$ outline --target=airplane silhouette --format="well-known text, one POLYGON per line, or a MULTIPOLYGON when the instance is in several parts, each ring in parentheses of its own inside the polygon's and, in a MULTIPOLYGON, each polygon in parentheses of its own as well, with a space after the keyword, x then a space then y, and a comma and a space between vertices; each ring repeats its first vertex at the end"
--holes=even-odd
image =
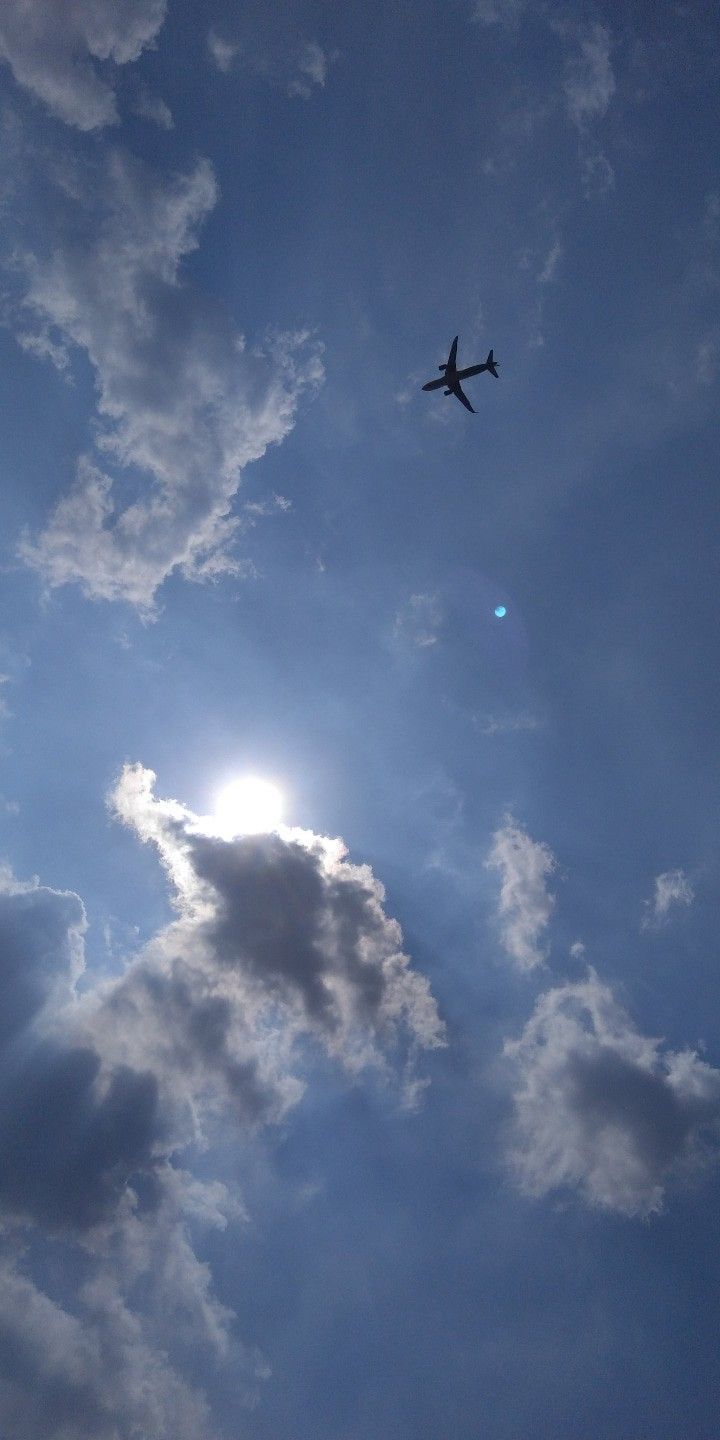
POLYGON ((476 413, 463 391, 459 382, 484 371, 489 371, 495 378, 499 378, 491 348, 485 363, 458 370, 456 363, 458 340, 457 335, 452 344, 447 362, 438 367, 445 374, 439 379, 433 380, 422 386, 423 391, 430 391, 445 387, 445 395, 453 394, 470 412, 476 413))

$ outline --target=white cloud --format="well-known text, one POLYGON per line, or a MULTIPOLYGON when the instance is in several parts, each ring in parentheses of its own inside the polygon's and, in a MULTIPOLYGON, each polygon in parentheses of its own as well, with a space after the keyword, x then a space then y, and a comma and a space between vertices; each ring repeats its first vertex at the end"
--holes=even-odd
POLYGON ((0 56, 10 64, 17 83, 42 102, 57 118, 86 132, 118 122, 115 95, 111 84, 93 63, 111 61, 120 66, 137 59, 144 48, 152 43, 161 28, 166 13, 166 0, 68 0, 63 4, 46 0, 4 0, 0 15, 0 56))
POLYGON ((602 118, 607 110, 615 90, 615 80, 610 59, 611 44, 609 31, 597 22, 579 35, 579 53, 569 58, 566 69, 565 92, 568 111, 573 122, 579 129, 583 129, 588 123, 602 118))
MULTIPOLYGON (((0 718, 6 718, 12 713, 10 710, 1 688, 0 689, 0 718)), ((5 685, 10 683, 11 677, 5 674, 0 674, 0 687, 5 685)))
POLYGON ((615 174, 612 166, 602 151, 594 150, 581 156, 581 176, 583 188, 588 197, 601 196, 614 186, 615 180, 615 174))
POLYGON ((203 159, 189 172, 164 180, 118 150, 95 173, 75 175, 55 199, 62 215, 73 211, 73 223, 52 230, 53 245, 26 250, 23 261, 27 283, 23 312, 37 322, 38 334, 85 351, 94 369, 98 391, 97 458, 81 457, 74 489, 60 500, 41 535, 20 545, 21 558, 36 568, 49 588, 77 581, 91 598, 124 599, 151 613, 156 590, 174 569, 195 580, 239 571, 230 549, 239 523, 230 513, 242 468, 288 434, 302 390, 317 388, 323 375, 318 350, 306 334, 281 334, 267 339, 263 352, 249 352, 227 319, 182 282, 181 262, 197 245, 197 229, 216 203, 218 190, 211 165, 203 159), (140 497, 121 506, 106 461, 133 475, 140 497))
POLYGON ((152 1435, 153 1440, 210 1440, 215 1434, 204 1398, 185 1383, 158 1346, 153 1345, 139 1316, 129 1309, 115 1285, 100 1277, 88 1282, 77 1302, 79 1314, 63 1308, 13 1265, 3 1264, 0 1288, 0 1418, 7 1433, 17 1440, 130 1440, 137 1435, 152 1435))
POLYGON ((490 736, 498 734, 514 734, 530 732, 540 728, 541 722, 538 717, 529 712, 521 712, 514 715, 510 714, 499 716, 488 715, 484 717, 473 717, 478 724, 482 734, 490 736))
POLYGON ((668 1182, 706 1163, 716 1149, 720 1119, 720 1071, 703 1062, 694 1051, 662 1051, 659 1041, 640 1035, 608 989, 591 969, 585 982, 560 986, 542 995, 519 1040, 505 1042, 505 1053, 515 1069, 515 1134, 508 1160, 519 1185, 535 1197, 566 1186, 577 1189, 590 1204, 630 1216, 651 1214, 661 1209, 668 1182), (712 1136, 712 1152, 708 1150, 707 1136, 712 1136))
POLYGON ((229 73, 238 58, 242 65, 271 83, 284 89, 288 96, 309 99, 315 87, 324 88, 330 64, 338 58, 338 52, 324 50, 316 41, 298 38, 293 45, 285 28, 272 23, 272 16, 260 9, 245 15, 246 24, 241 40, 229 40, 210 30, 207 37, 208 52, 216 68, 223 73, 229 73))
POLYGON ((396 639, 417 649, 427 649, 437 644, 442 620, 442 611, 437 595, 430 593, 415 593, 399 608, 394 621, 393 633, 396 639))
POLYGON ((696 350, 696 367, 698 380, 701 384, 709 386, 714 383, 718 368, 718 362, 720 358, 720 331, 714 329, 698 342, 696 350))
POLYGON ((156 124, 162 129, 169 131, 175 128, 171 112, 166 102, 160 97, 143 88, 139 92, 134 106, 134 110, 136 114, 156 124))
POLYGON ((559 262, 563 253, 563 248, 560 240, 555 240, 547 255, 538 278, 539 284, 547 284, 554 280, 559 262))
POLYGON ((646 913, 642 922, 642 929, 657 928, 666 920, 670 907, 677 904, 688 906, 694 901, 694 891, 683 870, 676 869, 659 874, 654 880, 654 894, 651 901, 645 901, 646 913))
POLYGON ((211 30, 207 37, 207 44, 210 55, 217 69, 223 73, 228 73, 239 50, 239 46, 221 38, 215 31, 211 30))
POLYGON ((549 847, 541 842, 536 842, 508 816, 503 826, 495 833, 486 866, 500 871, 502 878, 498 910, 502 939, 507 953, 520 969, 528 971, 543 963, 546 953, 539 942, 549 922, 556 901, 546 888, 546 878, 556 870, 557 863, 549 847))
POLYGON ((566 63, 565 96, 569 116, 578 131, 582 184, 587 197, 600 196, 614 185, 615 176, 612 166, 593 138, 592 128, 606 113, 616 89, 616 84, 610 58, 611 50, 610 32, 598 22, 587 28, 580 28, 575 32, 579 45, 579 52, 569 56, 566 63))
POLYGON ((586 947, 583 942, 578 940, 572 943, 569 951, 571 958, 578 960, 583 960, 586 952, 586 947))
POLYGON ((312 93, 313 86, 324 87, 329 67, 329 57, 315 41, 304 42, 295 61, 297 73, 288 81, 288 94, 308 98, 312 93))
POLYGON ((517 24, 527 5, 527 0, 475 0, 473 18, 486 26, 496 25, 512 27, 517 24))
MULTIPOLYGON (((612 39, 610 30, 598 22, 589 24, 547 7, 535 7, 534 18, 545 23, 561 43, 564 60, 563 98, 568 115, 577 132, 582 184, 587 196, 601 195, 614 184, 614 170, 594 138, 594 128, 605 116, 616 90, 616 82, 611 60, 612 39)), ((483 166, 484 172, 491 175, 513 163, 519 147, 525 145, 540 123, 557 109, 556 87, 553 83, 540 98, 513 90, 508 97, 500 133, 503 140, 495 153, 486 156, 483 166)), ((497 26, 509 31, 516 30, 529 8, 526 0, 475 0, 474 19, 487 26, 497 26)), ((539 334, 534 344, 545 343, 539 334)), ((553 265, 550 272, 543 283, 552 277, 553 265)))

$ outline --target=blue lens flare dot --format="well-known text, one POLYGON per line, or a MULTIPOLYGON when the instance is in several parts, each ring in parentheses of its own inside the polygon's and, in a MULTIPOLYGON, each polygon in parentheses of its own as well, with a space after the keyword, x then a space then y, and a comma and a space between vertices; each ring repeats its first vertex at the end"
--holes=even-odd
POLYGON ((507 612, 505 605, 497 605, 495 608, 494 613, 497 618, 504 618, 507 612))

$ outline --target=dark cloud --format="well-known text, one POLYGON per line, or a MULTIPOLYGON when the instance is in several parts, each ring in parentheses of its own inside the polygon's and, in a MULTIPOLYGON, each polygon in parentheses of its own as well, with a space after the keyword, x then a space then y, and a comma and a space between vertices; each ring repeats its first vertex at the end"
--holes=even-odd
POLYGON ((234 1117, 250 1124, 265 1123, 278 1119, 287 1105, 287 1094, 280 1078, 263 1068, 262 1057, 247 1050, 247 1036, 237 1033, 236 1008, 229 996, 209 990, 204 975, 178 958, 170 967, 139 963, 132 968, 126 979, 109 992, 91 1024, 98 1035, 117 1021, 124 1034, 131 1029, 143 1048, 153 1053, 155 1066, 169 1092, 179 1093, 175 1077, 180 1077, 186 1094, 203 1092, 213 1085, 232 1102, 234 1117))
POLYGON ((418 1093, 410 1062, 416 1049, 443 1043, 443 1028, 425 980, 410 967, 397 922, 385 916, 383 889, 368 867, 351 865, 341 842, 301 831, 224 841, 181 805, 154 798, 152 772, 128 765, 113 796, 117 813, 144 839, 155 842, 173 883, 178 918, 151 941, 118 978, 74 992, 83 967, 84 910, 78 896, 3 875, 0 890, 0 946, 4 1051, 0 1049, 0 1219, 19 1244, 0 1277, 0 1425, 19 1440, 211 1440, 207 1401, 181 1378, 203 1353, 239 1377, 238 1402, 250 1404, 267 1369, 232 1336, 234 1314, 212 1295, 212 1275, 191 1244, 189 1224, 220 1228, 246 1218, 239 1198, 220 1182, 199 1180, 179 1166, 180 1153, 206 1140, 206 1127, 222 1124, 253 1126, 278 1120, 302 1095, 303 1083, 292 1074, 295 1040, 310 1034, 347 1068, 382 1067, 401 1045, 404 1094, 412 1102, 418 1093), (65 1305, 39 1290, 24 1259, 51 1243, 64 1249, 65 1305))
MULTIPOLYGON (((143 837, 157 846, 175 886, 181 918, 159 937, 153 955, 165 972, 180 973, 180 956, 185 957, 183 973, 195 996, 192 1031, 187 1010, 181 1044, 198 1044, 197 1015, 198 999, 206 1006, 208 993, 225 996, 233 1008, 232 1014, 216 1006, 210 1013, 225 1036, 243 1034, 246 1014, 266 1015, 280 1003, 285 1007, 284 1025, 290 1033, 299 1027, 313 1032, 339 1060, 353 1068, 369 1063, 384 1065, 384 1051, 403 1038, 412 1047, 443 1044, 443 1028, 425 978, 414 972, 402 950, 401 927, 383 911, 384 889, 368 867, 350 864, 342 842, 298 830, 224 840, 212 834, 212 822, 193 815, 177 803, 156 800, 153 794, 154 775, 140 766, 126 766, 113 798, 118 815, 143 837)), ((255 1043, 259 1066, 268 1063, 264 1047, 255 1043)), ((129 990, 139 981, 141 969, 126 977, 129 990)))
POLYGON ((507 1042, 505 1049, 516 1070, 516 1130, 510 1158, 515 1175, 528 1193, 540 1195, 561 1187, 577 1187, 589 1203, 629 1215, 646 1215, 661 1209, 668 1183, 715 1156, 720 1130, 720 1071, 703 1062, 694 1051, 663 1051, 657 1040, 640 1035, 608 989, 591 970, 585 983, 562 985, 543 994, 519 1041, 507 1042))
POLYGON ((76 894, 18 881, 6 871, 0 883, 0 957, 2 964, 2 1003, 0 1007, 0 1080, 4 1097, 0 1112, 0 1205, 7 1213, 28 1218, 55 1229, 84 1229, 110 1214, 133 1169, 149 1162, 158 1136, 157 1083, 151 1072, 138 1073, 124 1066, 101 1078, 101 1058, 92 1047, 75 1047, 42 1033, 52 1029, 56 1014, 69 1000, 83 966, 84 907, 76 894))
POLYGON ((34 1220, 52 1229, 86 1229, 113 1212, 134 1170, 150 1163, 159 1138, 157 1081, 152 1073, 139 1074, 123 1066, 115 1070, 104 1093, 98 1094, 99 1056, 90 1049, 61 1049, 47 1043, 25 1053, 21 1063, 3 1070, 3 1104, 0 1113, 0 1152, 4 1158, 0 1174, 0 1206, 11 1215, 34 1220))
POLYGON ((71 892, 62 892, 36 884, 22 884, 7 871, 0 874, 0 955, 2 963, 2 1004, 0 1008, 0 1051, 32 1021, 50 999, 57 1001, 63 992, 68 993, 82 969, 82 945, 86 922, 84 908, 79 897, 71 892))
POLYGON ((344 986, 348 1001, 364 1023, 379 1014, 386 986, 381 965, 377 963, 377 947, 386 944, 387 921, 379 908, 377 896, 366 880, 340 874, 330 878, 322 872, 317 853, 293 840, 272 835, 242 838, 229 843, 197 836, 192 843, 192 861, 199 877, 213 886, 218 898, 217 915, 202 928, 209 943, 224 964, 246 966, 269 986, 287 987, 299 997, 310 1018, 334 1031, 339 1025, 337 984, 344 986))
POLYGON ((162 1316, 176 1312, 175 1332, 191 1334, 193 1344, 227 1351, 230 1314, 211 1299, 208 1273, 194 1255, 186 1233, 186 1213, 216 1225, 237 1211, 222 1186, 204 1187, 176 1170, 168 1161, 178 1133, 169 1134, 154 1055, 146 1051, 141 1067, 112 1062, 92 1040, 76 1044, 72 1027, 77 1005, 72 989, 83 968, 84 909, 78 895, 18 881, 5 870, 0 883, 0 1218, 4 1235, 18 1236, 19 1258, 0 1265, 0 1430, 22 1440, 129 1440, 141 1433, 168 1440, 206 1440, 210 1432, 206 1402, 185 1384, 169 1359, 174 1335, 163 1330, 162 1316), (73 1297, 70 1310, 51 1299, 21 1270, 23 1259, 52 1242, 65 1248, 64 1287, 73 1297), (153 1292, 153 1304, 131 1308, 127 1295, 138 1282, 153 1292))

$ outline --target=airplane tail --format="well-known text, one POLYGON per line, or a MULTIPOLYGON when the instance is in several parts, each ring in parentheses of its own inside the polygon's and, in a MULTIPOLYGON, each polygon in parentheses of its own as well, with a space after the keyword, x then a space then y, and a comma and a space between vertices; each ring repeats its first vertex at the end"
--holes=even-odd
POLYGON ((486 361, 486 367, 495 378, 499 378, 498 372, 496 368, 496 363, 493 356, 493 351, 491 348, 486 361))

